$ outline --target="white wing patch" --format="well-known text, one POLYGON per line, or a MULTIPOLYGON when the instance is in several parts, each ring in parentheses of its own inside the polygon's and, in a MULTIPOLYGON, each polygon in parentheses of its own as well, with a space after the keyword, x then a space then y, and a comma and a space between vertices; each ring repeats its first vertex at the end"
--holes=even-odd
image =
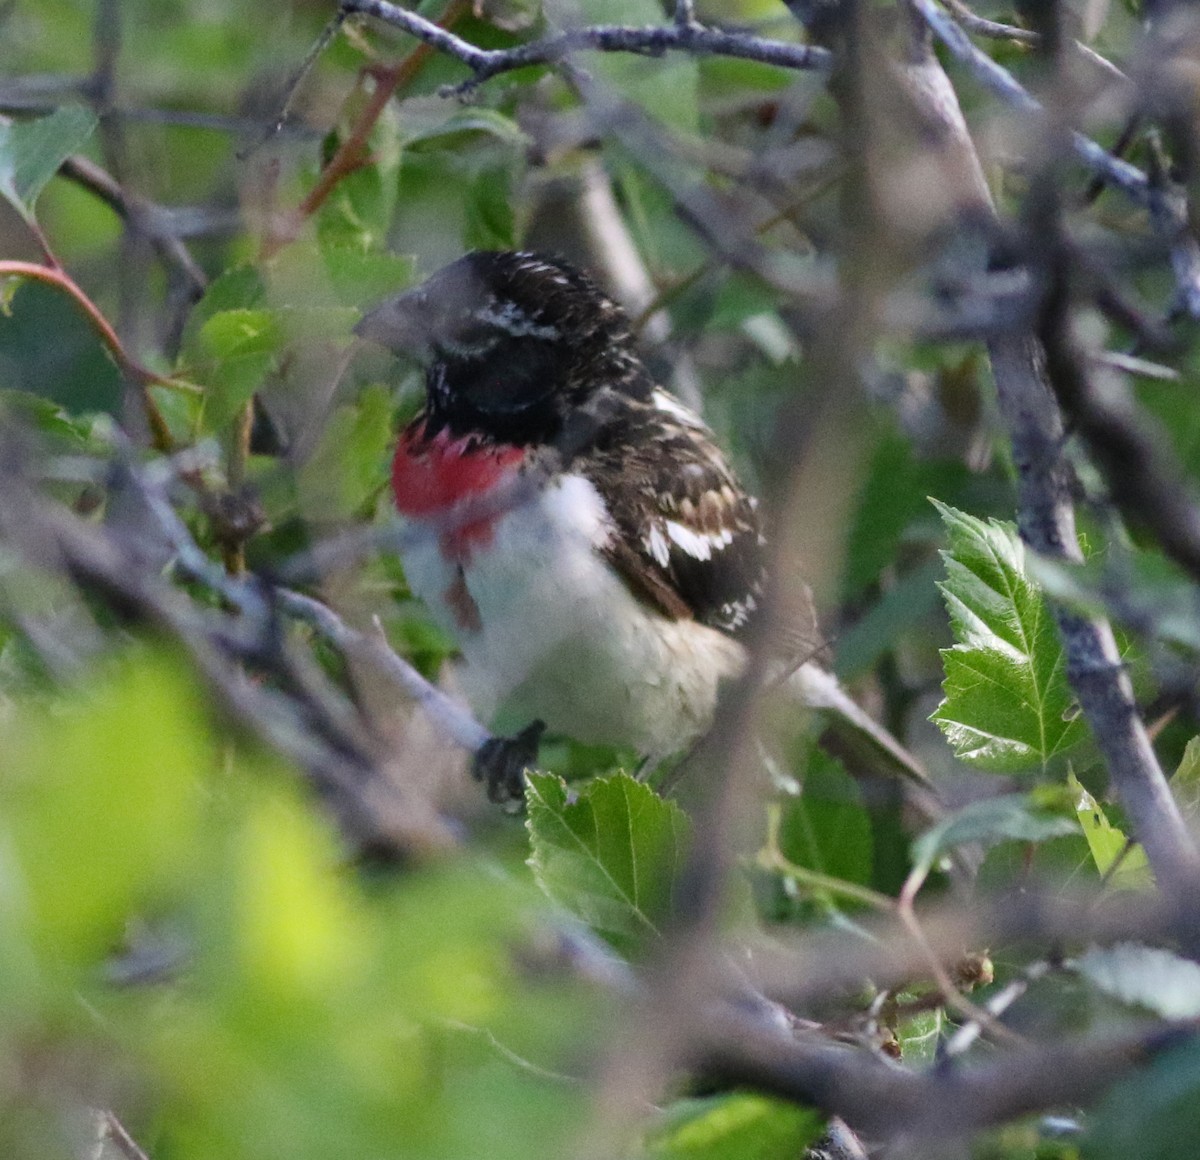
POLYGON ((660 388, 655 388, 652 393, 652 402, 657 409, 671 416, 686 427, 707 432, 707 428, 699 416, 689 409, 668 393, 660 388))
POLYGON ((663 527, 655 520, 651 525, 644 542, 647 552, 664 568, 668 567, 670 556, 670 548, 666 538, 663 533, 663 527))
POLYGON ((718 551, 730 545, 733 541, 733 532, 729 529, 723 529, 716 533, 699 532, 673 520, 668 520, 665 525, 669 537, 680 549, 699 560, 711 560, 714 551, 718 551))

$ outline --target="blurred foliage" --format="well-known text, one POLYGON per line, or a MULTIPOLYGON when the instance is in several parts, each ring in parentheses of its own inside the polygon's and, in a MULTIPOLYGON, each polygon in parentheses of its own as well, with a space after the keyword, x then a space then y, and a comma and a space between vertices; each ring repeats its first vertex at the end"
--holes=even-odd
MULTIPOLYGON (((817 578, 834 664, 928 766, 954 808, 937 825, 914 825, 895 792, 818 749, 812 723, 769 756, 722 922, 733 937, 851 930, 908 882, 942 890, 953 856, 978 854, 980 893, 1088 884, 1112 894, 1153 890, 1149 862, 1112 797, 1067 682, 1048 598, 1119 619, 1142 700, 1162 714, 1160 748, 1185 812, 1197 819, 1195 664, 1200 632, 1194 585, 1137 529, 1089 515, 1087 561, 1075 567, 1029 559, 1012 525, 1013 467, 990 413, 987 362, 974 346, 891 333, 865 359, 853 422, 822 428, 824 397, 848 385, 815 382, 804 360, 812 341, 779 283, 724 261, 704 231, 716 222, 821 288, 844 224, 835 108, 820 78, 735 59, 609 55, 586 63, 615 104, 597 121, 572 80, 541 66, 494 79, 462 102, 439 95, 466 70, 386 29, 352 20, 302 79, 280 132, 268 133, 332 5, 298 0, 261 12, 235 0, 21 1, 0 7, 6 117, 0 121, 0 259, 41 260, 39 235, 157 382, 147 390, 178 449, 198 452, 180 515, 214 560, 225 547, 216 498, 252 496, 262 515, 246 551, 251 569, 272 577, 330 535, 386 523, 388 459, 396 427, 419 405, 420 369, 351 343, 358 312, 472 247, 589 247, 555 207, 554 189, 594 216, 597 177, 653 287, 639 320, 654 366, 671 370, 765 500, 800 458, 821 464, 808 505, 841 516, 801 531, 802 570, 817 578), (114 174, 148 231, 126 230, 96 191, 52 175, 77 151, 114 174), (396 61, 407 63, 398 92, 326 198, 313 194, 396 61), (196 270, 150 243, 186 242, 196 270), (779 440, 802 428, 817 450, 779 440)), ((0 571, 0 1154, 19 1160, 94 1152, 91 1109, 113 1107, 154 1160, 559 1156, 580 1152, 598 1118, 593 1080, 628 1013, 619 994, 547 953, 566 932, 606 969, 655 959, 689 882, 693 829, 686 810, 623 771, 631 757, 551 738, 529 783, 525 824, 456 805, 454 851, 398 868, 360 862, 291 764, 230 724, 177 641, 87 599, 46 562, 25 563, 3 549, 0 571)), ((0 287, 0 393, 13 456, 38 463, 50 493, 80 515, 119 527, 124 514, 104 469, 144 429, 144 411, 73 302, 49 284, 0 287)), ((1200 1056, 1190 1041, 1111 1089, 1087 1123, 1023 1120, 973 1140, 974 1156, 996 1160, 1184 1156, 1197 1135, 1200 1056)), ((1195 964, 1159 947, 1054 948, 1014 1019, 1025 1033, 1105 1032, 1148 1016, 1195 1020, 1195 964)), ((755 1093, 690 1091, 648 1092, 619 1154, 722 1160, 795 1160, 826 1128, 822 1113, 755 1093)), ((401 564, 389 553, 334 561, 329 588, 361 622, 376 614, 395 649, 433 676, 453 651, 407 591, 401 564)), ((921 1070, 937 1069, 962 1016, 919 985, 892 996, 835 996, 831 1024, 921 1070)), ((1191 392, 1200 350, 1190 330, 1169 353, 1177 380, 1137 373, 1128 392, 1197 482, 1200 414, 1191 392)), ((517 43, 564 19, 566 4, 489 0, 448 6, 458 33, 484 47, 517 43)), ((778 3, 698 4, 700 16, 796 40, 802 33, 778 3)), ((1125 52, 1137 23, 1121 5, 1080 5, 1099 51, 1125 52)), ((997 975, 979 982, 979 1003, 1036 974, 1028 946, 988 947, 997 975)), ((998 155, 1011 128, 973 84, 960 85, 967 114, 998 155)), ((1089 228, 1114 250, 1131 228, 1127 209, 1106 193, 1089 228)), ((661 23, 662 4, 580 4, 588 20, 661 23)), ((989 50, 1024 81, 1038 80, 1036 54, 1003 42, 989 50)), ((1132 271, 1149 301, 1170 297, 1166 259, 1132 271)), ((353 666, 317 647, 314 660, 367 703, 353 666)), ((1098 345, 1130 346, 1119 324, 1087 317, 1098 345)), ((929 272, 908 256, 904 270, 879 272, 880 292, 929 272)), ((1023 180, 996 178, 1002 210, 1020 207, 1023 180)))

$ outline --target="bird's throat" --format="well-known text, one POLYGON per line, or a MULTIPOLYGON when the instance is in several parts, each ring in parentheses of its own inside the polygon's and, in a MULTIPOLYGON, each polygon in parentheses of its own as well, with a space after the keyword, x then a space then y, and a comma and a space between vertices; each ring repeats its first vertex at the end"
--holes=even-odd
POLYGON ((487 497, 513 479, 525 453, 512 445, 484 443, 474 436, 455 437, 445 428, 427 437, 424 420, 419 420, 401 433, 392 467, 392 486, 398 511, 411 519, 434 522, 442 525, 443 550, 457 559, 466 558, 472 546, 482 546, 491 540, 493 522, 502 510, 488 511, 487 497))

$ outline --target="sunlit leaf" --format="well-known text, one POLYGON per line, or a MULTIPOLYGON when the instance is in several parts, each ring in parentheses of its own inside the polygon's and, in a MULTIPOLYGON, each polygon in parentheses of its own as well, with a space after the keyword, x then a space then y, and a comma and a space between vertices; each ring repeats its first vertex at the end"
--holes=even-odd
POLYGON ((36 937, 66 959, 85 959, 112 945, 135 906, 158 901, 160 894, 187 877, 190 863, 180 854, 191 846, 199 816, 202 782, 212 774, 215 758, 196 691, 175 665, 151 654, 138 653, 53 709, 28 709, 6 727, 4 772, 0 786, 6 830, 14 861, 10 869, 22 885, 36 937))
POLYGON ((957 644, 941 653, 945 667, 944 700, 932 717, 948 738, 960 760, 990 772, 1018 773, 1046 771, 1086 738, 1086 728, 1073 709, 1073 699, 1065 679, 1063 654, 1052 616, 1040 591, 1027 576, 1024 548, 1013 526, 993 520, 983 521, 934 501, 947 527, 951 546, 943 554, 948 576, 941 586, 957 644))
POLYGON ((1072 774, 1068 780, 1068 786, 1076 796, 1076 812, 1098 871, 1102 875, 1111 875, 1109 880, 1114 887, 1129 889, 1139 889, 1153 886, 1153 878, 1145 852, 1140 845, 1130 843, 1125 833, 1112 824, 1100 805, 1072 774))
POLYGON ((795 1160, 822 1134, 825 1119, 813 1110, 758 1094, 736 1092, 701 1098, 676 1101, 647 1132, 646 1154, 664 1160, 795 1160))
POLYGON ((1194 824, 1200 816, 1200 737, 1193 737, 1188 743, 1175 774, 1171 780, 1171 788, 1181 811, 1186 819, 1194 824))
POLYGON ((263 309, 232 309, 213 314, 200 330, 196 340, 197 361, 187 368, 189 377, 205 386, 204 421, 209 430, 220 431, 259 388, 272 364, 281 339, 277 316, 273 312, 263 309))

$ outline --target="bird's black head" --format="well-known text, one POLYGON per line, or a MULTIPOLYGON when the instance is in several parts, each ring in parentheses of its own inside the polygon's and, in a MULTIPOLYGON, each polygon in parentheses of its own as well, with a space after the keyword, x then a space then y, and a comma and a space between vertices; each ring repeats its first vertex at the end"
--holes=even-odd
POLYGON ((458 435, 479 432, 523 446, 559 439, 570 418, 603 392, 645 398, 653 385, 636 352, 628 318, 586 275, 565 262, 528 252, 471 252, 435 273, 425 283, 378 306, 357 324, 356 333, 400 353, 415 354, 428 360, 427 384, 429 429, 447 427, 458 435))

